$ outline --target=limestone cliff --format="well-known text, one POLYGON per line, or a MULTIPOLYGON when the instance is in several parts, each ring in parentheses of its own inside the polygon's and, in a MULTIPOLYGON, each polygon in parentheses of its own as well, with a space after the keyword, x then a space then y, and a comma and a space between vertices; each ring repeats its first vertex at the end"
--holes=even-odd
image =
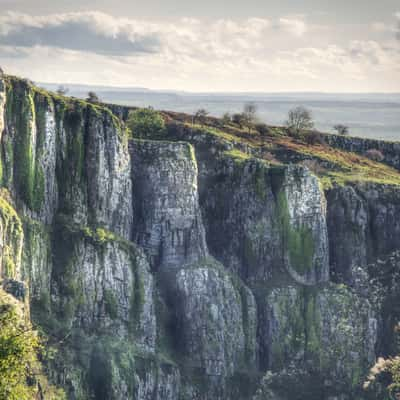
POLYGON ((162 140, 130 139, 123 124, 129 109, 89 103, 45 92, 18 78, 6 77, 0 80, 0 275, 4 289, 19 297, 29 293, 32 320, 47 336, 54 355, 43 360, 49 379, 64 388, 69 399, 206 400, 253 399, 365 399, 362 382, 377 356, 395 351, 395 339, 390 334, 398 316, 381 293, 388 284, 370 265, 400 249, 400 175, 396 161, 396 144, 378 144, 391 166, 366 159, 358 142, 349 148, 331 138, 323 144, 308 145, 272 128, 268 137, 252 137, 233 126, 193 126, 180 115, 164 113, 169 128, 162 140))

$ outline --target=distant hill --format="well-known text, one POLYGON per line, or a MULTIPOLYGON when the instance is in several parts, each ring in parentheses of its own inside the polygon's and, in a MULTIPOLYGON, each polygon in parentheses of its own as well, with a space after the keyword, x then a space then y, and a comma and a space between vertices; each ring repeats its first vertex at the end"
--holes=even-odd
MULTIPOLYGON (((349 126, 351 134, 364 137, 391 140, 400 140, 400 93, 362 93, 319 93, 313 92, 301 93, 194 93, 179 91, 155 90, 139 87, 113 87, 96 85, 64 84, 69 90, 68 94, 80 98, 85 98, 88 91, 95 91, 103 101, 127 105, 143 107, 151 106, 158 109, 192 113, 201 108, 207 109, 211 115, 218 117, 227 112, 240 112, 246 102, 255 102, 258 108, 259 118, 264 122, 275 125, 284 123, 288 110, 298 105, 304 105, 312 110, 317 128, 324 131, 332 131, 332 126, 338 123, 342 123, 349 126)), ((55 90, 61 85, 56 83, 42 83, 41 86, 49 90, 55 90)))

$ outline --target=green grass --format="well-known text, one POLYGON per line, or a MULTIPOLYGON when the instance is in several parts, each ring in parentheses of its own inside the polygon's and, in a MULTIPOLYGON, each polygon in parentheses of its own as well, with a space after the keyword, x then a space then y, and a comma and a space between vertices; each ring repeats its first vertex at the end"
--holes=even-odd
POLYGON ((233 150, 226 151, 223 153, 224 155, 234 159, 236 161, 240 163, 248 160, 254 157, 244 152, 237 149, 231 149, 233 150))

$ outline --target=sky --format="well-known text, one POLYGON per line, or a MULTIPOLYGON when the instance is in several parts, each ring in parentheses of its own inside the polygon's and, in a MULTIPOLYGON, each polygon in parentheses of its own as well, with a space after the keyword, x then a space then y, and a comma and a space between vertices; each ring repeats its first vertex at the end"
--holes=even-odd
POLYGON ((320 0, 248 0, 244 1, 196 0, 112 0, 67 0, 0 0, 0 66, 7 73, 26 77, 36 82, 52 82, 131 87, 202 92, 365 92, 400 92, 400 4, 398 0, 338 0, 334 1, 320 0))

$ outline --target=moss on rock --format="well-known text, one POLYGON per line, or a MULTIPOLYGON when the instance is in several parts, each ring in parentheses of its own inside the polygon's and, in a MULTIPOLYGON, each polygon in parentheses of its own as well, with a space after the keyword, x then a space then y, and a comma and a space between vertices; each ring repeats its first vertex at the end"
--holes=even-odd
POLYGON ((288 253, 290 265, 300 274, 303 274, 313 268, 314 246, 314 241, 311 229, 303 224, 299 227, 293 227, 290 221, 290 216, 285 192, 281 190, 277 194, 278 216, 278 221, 281 231, 283 246, 288 253))

